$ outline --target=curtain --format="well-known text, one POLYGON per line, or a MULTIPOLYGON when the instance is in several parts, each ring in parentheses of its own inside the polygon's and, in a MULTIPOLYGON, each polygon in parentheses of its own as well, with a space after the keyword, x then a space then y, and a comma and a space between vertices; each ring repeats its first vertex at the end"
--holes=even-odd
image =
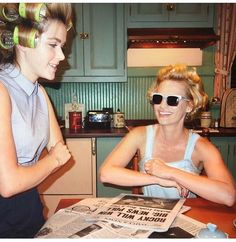
POLYGON ((220 36, 220 40, 217 42, 215 56, 215 67, 214 92, 214 96, 221 99, 223 94, 226 90, 226 89, 230 88, 231 76, 231 68, 235 57, 236 51, 236 3, 218 3, 217 6, 217 26, 216 33, 220 36))

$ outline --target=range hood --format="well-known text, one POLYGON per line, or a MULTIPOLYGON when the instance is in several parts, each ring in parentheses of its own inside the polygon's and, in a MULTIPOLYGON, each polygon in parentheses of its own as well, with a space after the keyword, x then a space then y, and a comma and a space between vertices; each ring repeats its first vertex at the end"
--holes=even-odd
POLYGON ((219 39, 220 37, 213 32, 215 31, 211 28, 130 28, 127 30, 128 36, 128 48, 198 48, 202 49, 215 44, 219 39))

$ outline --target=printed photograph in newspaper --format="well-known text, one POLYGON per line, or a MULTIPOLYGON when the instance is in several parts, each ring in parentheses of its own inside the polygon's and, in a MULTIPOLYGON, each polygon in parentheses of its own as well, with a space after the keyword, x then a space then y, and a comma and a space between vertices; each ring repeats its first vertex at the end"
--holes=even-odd
POLYGON ((96 219, 101 220, 112 222, 131 227, 139 227, 139 229, 144 229, 151 230, 159 232, 164 232, 168 230, 172 222, 173 222, 184 203, 186 199, 168 199, 152 197, 149 197, 141 195, 124 194, 120 194, 120 195, 111 200, 112 201, 96 212, 96 219))

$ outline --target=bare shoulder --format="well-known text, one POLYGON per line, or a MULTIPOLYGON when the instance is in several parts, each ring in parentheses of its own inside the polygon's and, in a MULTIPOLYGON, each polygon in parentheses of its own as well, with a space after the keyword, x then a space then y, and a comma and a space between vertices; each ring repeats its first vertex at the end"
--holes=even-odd
POLYGON ((137 138, 145 137, 146 131, 146 126, 140 126, 132 128, 130 132, 129 133, 130 136, 133 136, 137 138))
POLYGON ((0 103, 3 105, 7 104, 5 103, 8 102, 10 101, 10 97, 6 87, 5 86, 1 81, 0 83, 0 98, 1 102, 0 103))
POLYGON ((130 132, 130 133, 137 134, 142 134, 146 133, 146 126, 139 126, 132 128, 130 132))
POLYGON ((7 89, 4 84, 0 81, 0 89, 1 95, 4 95, 5 94, 6 96, 7 92, 8 94, 7 89))
POLYGON ((132 144, 136 146, 137 147, 138 147, 145 142, 146 136, 146 127, 144 126, 137 126, 139 127, 135 127, 131 129, 127 135, 126 135, 124 140, 130 144, 132 144))
POLYGON ((200 136, 197 141, 196 146, 197 149, 214 148, 214 146, 207 138, 200 136))
POLYGON ((219 151, 216 146, 207 139, 203 137, 200 136, 198 140, 197 141, 195 148, 195 151, 197 155, 202 161, 211 160, 211 158, 220 158, 221 156, 220 152, 219 151))

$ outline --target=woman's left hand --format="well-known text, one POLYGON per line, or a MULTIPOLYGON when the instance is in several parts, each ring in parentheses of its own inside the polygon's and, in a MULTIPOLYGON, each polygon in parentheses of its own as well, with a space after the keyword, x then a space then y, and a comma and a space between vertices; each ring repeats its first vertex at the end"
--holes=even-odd
POLYGON ((170 179, 170 175, 172 168, 172 167, 166 165, 164 161, 160 159, 151 159, 144 164, 144 168, 147 174, 154 175, 161 178, 170 179))

